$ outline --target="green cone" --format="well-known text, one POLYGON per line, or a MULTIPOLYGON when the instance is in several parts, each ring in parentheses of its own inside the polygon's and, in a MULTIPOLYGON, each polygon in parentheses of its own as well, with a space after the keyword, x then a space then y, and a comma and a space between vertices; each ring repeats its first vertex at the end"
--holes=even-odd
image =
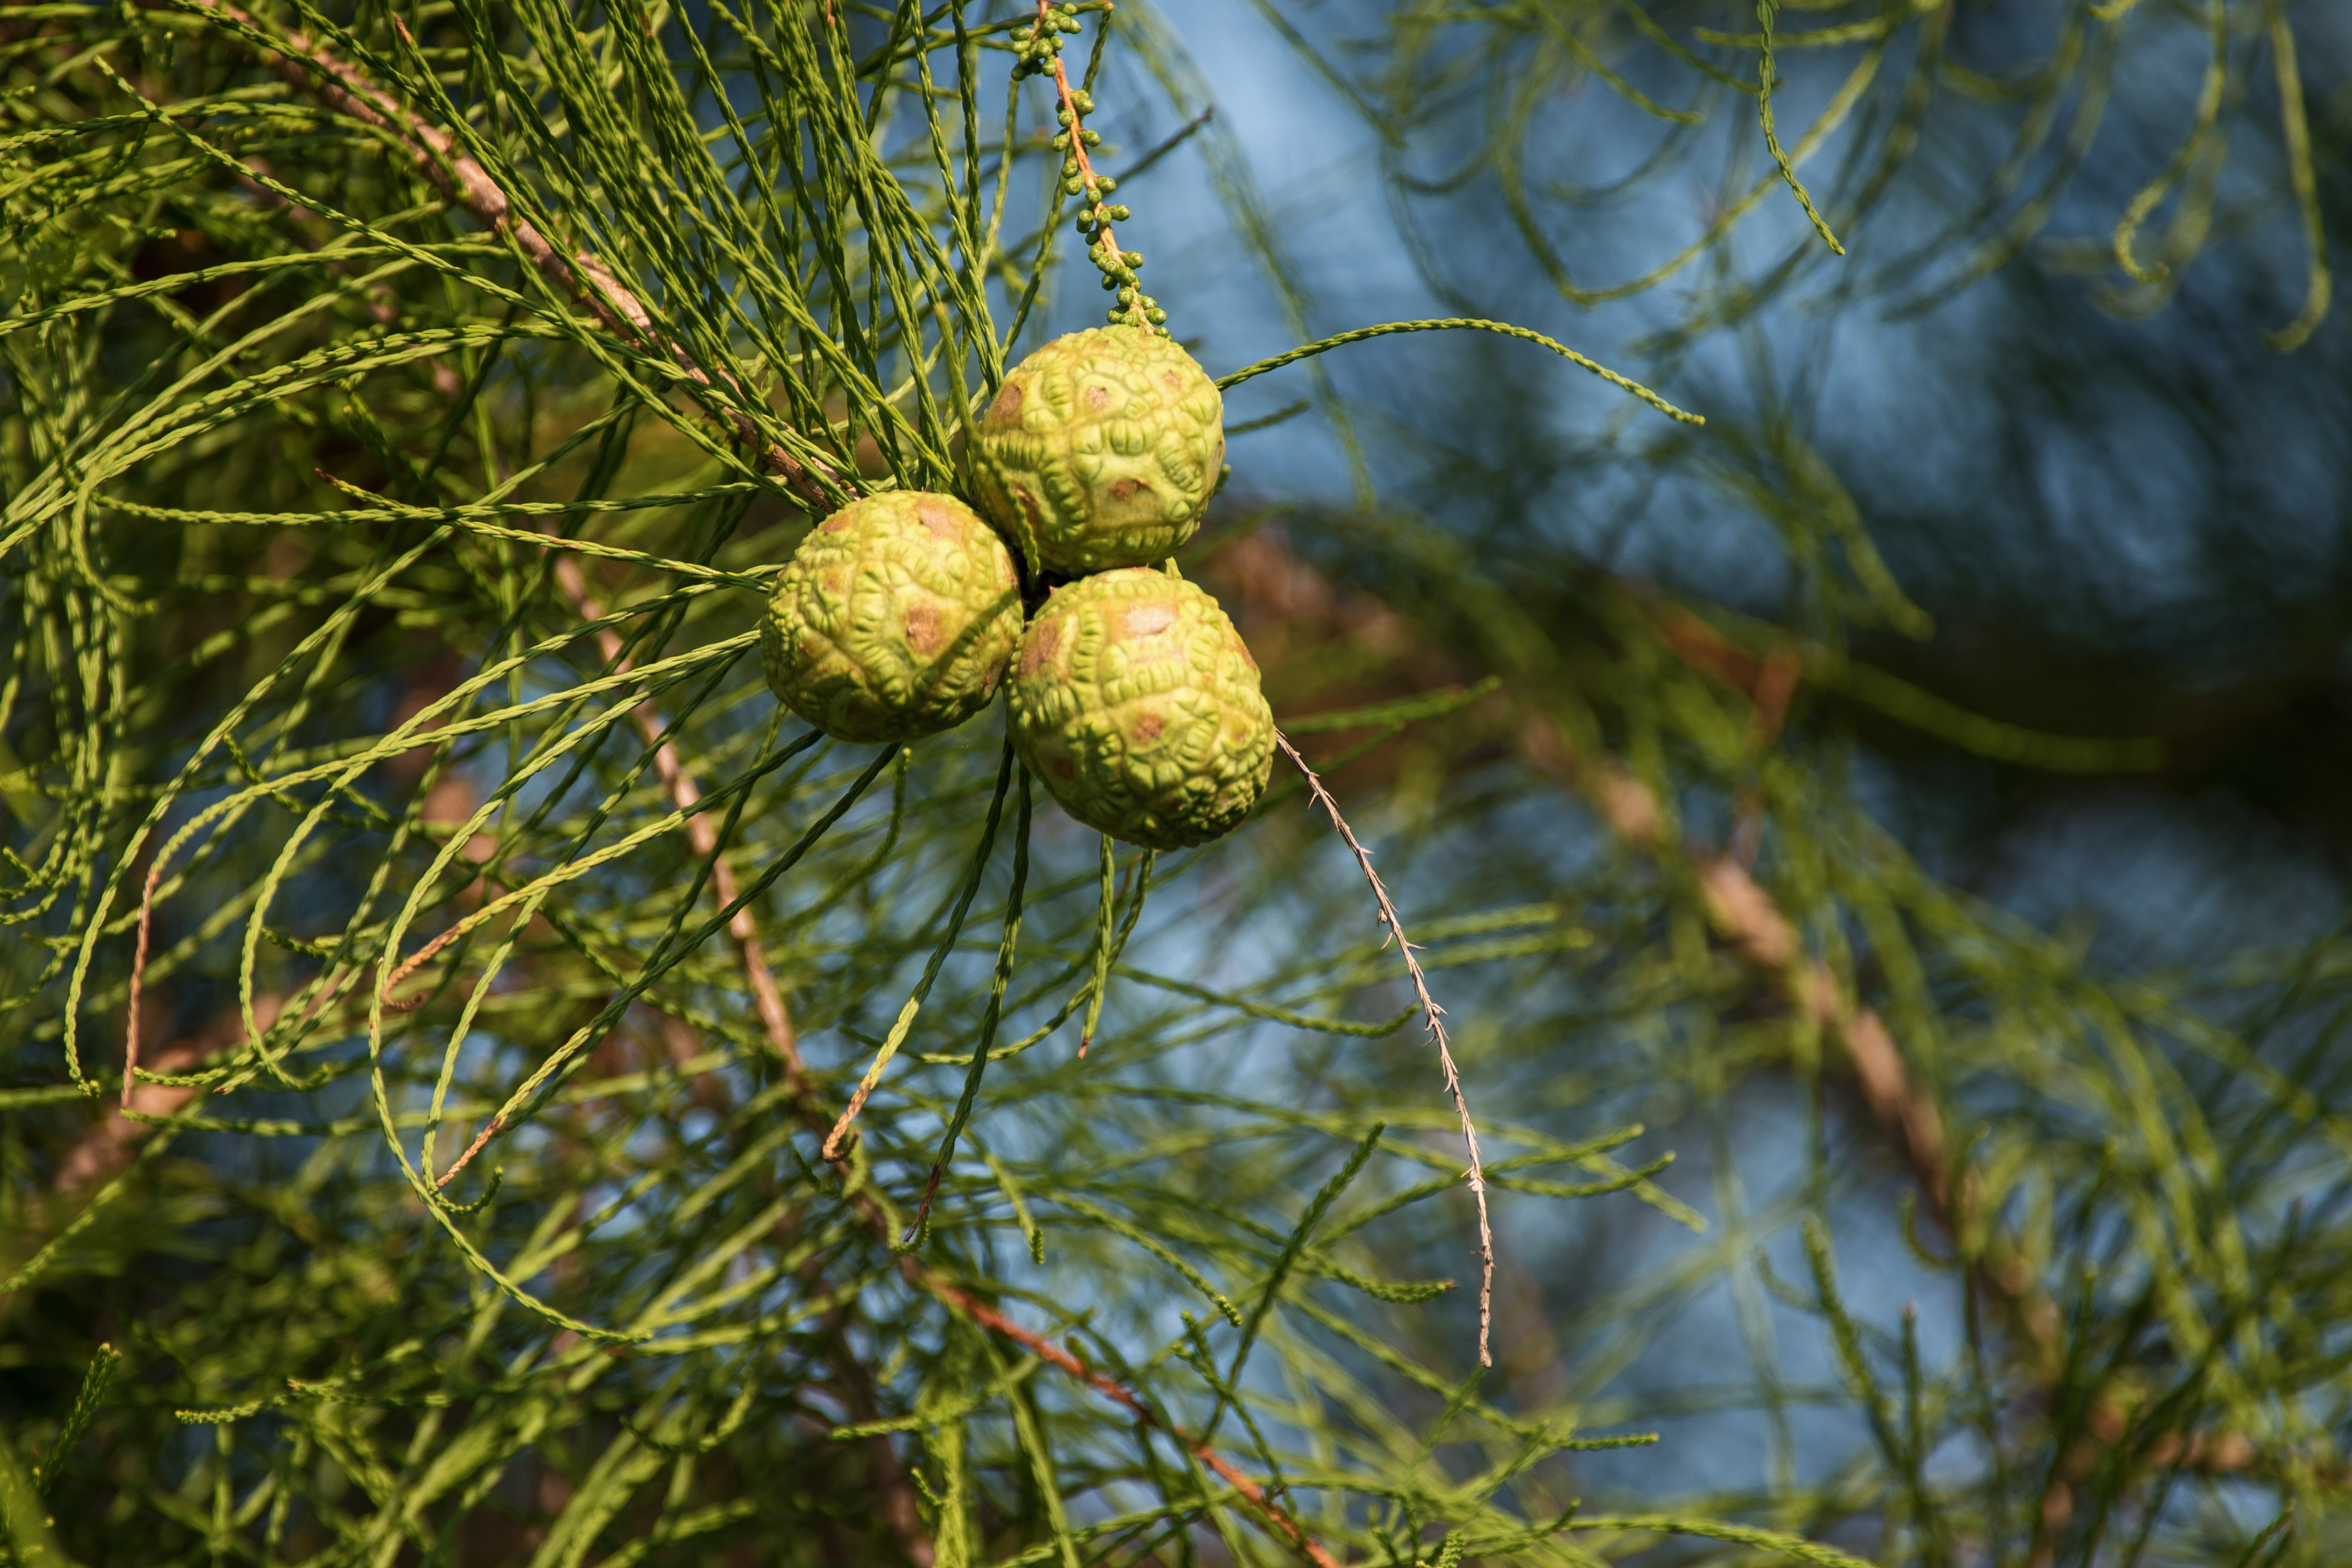
POLYGON ((971 476, 982 507, 1041 570, 1074 576, 1162 561, 1191 537, 1217 482, 1224 460, 1221 394, 1183 348, 1144 329, 1123 326, 1082 331, 1048 342, 1009 373, 996 398, 971 428, 971 476))
POLYGON ((910 740, 959 725, 986 704, 1002 679, 1023 627, 1015 565, 1004 542, 967 506, 948 495, 899 491, 867 497, 831 515, 805 537, 774 585, 763 630, 762 653, 769 684, 791 710, 835 739, 869 743, 910 740))
POLYGON ((1121 569, 1083 578, 1056 590, 1028 627, 1007 697, 1013 736, 1022 758, 1066 810, 1086 825, 1138 846, 1165 850, 1202 844, 1227 833, 1245 816, 1266 785, 1274 747, 1274 724, 1249 651, 1214 598, 1193 585, 1149 569, 1121 569))

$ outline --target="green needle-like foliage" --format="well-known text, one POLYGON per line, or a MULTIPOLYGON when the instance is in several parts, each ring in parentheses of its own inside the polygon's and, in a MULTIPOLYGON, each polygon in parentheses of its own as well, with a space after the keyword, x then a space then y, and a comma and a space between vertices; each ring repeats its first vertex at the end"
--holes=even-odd
MULTIPOLYGON (((1402 3, 1322 25, 1269 3, 1264 19, 1368 128, 1444 317, 1311 332, 1295 232, 1261 196, 1170 9, 801 1, 67 4, 0 9, 0 1537, 21 1564, 1245 1563, 2320 1563, 2344 1561, 2347 973, 2340 942, 2122 975, 1937 873, 1856 782, 1863 730, 2008 768, 2127 773, 2161 748, 1988 718, 1866 656, 1929 629, 1827 459, 1779 409, 1713 411, 1700 345, 1741 342, 1801 279, 1916 310, 2009 264, 2051 220, 2139 10, 2051 3, 2047 55, 1990 73, 1949 58, 1954 6, 1720 6, 1402 3), (1144 245, 1161 159, 1197 152, 1298 345, 1244 371, 1300 378, 1365 489, 1345 514, 1215 512, 1186 562, 1256 646, 1277 719, 1333 780, 1402 910, 1397 932, 1286 764, 1240 834, 1198 851, 1116 853, 1032 786, 995 709, 904 747, 831 742, 779 708, 760 675, 758 616, 793 544, 826 511, 888 488, 965 493, 963 426, 1095 270, 1128 312, 1197 344, 1218 306, 1070 234, 1082 205, 1144 245), (1358 405, 1325 372, 1370 339, 1450 328, 1608 396, 1609 460, 1727 494, 1775 525, 1794 585, 1779 624, 1618 579, 1551 538, 1377 494, 1358 405), (1559 300, 1658 299, 1643 378, 1494 315, 1424 221, 1474 182, 1559 300), (1899 258, 1868 237, 1938 116, 2005 118, 2015 142, 1948 226, 1899 258), (1697 230, 1607 280, 1566 259, 1562 223, 1721 153, 1697 230), (1526 152, 1568 88, 1607 93, 1664 129, 1622 193, 1539 176, 1526 152), (1750 1380, 1658 1389, 1625 1375, 1696 1302, 1728 1299, 1750 1380), (1416 980, 1449 1010, 1496 1225, 1496 1361, 1483 1370, 1477 1207, 1416 980), (1762 1415, 1769 1484, 1694 1476, 1654 1435, 1762 1415), (1730 1153, 1753 1086, 1778 1093, 1789 1173, 1752 1197, 1730 1153), (1945 1331, 1842 1287, 1873 1224, 1945 1331), (1597 1239, 1549 1309, 1530 1282, 1574 1234, 1597 1239), (1115 160, 1086 120, 1180 138, 1115 160), (1792 94, 1789 61, 1826 52, 1847 75, 1792 94), (1703 1191, 1654 1128, 1710 1152, 1703 1191), (1787 253, 1731 276, 1753 230, 1787 253)), ((2311 286, 2280 347, 2310 340, 2328 308, 2322 181, 2343 134, 2308 122, 2289 6, 2217 0, 2195 10, 2216 72, 2120 209, 2108 305, 2128 314, 2164 303, 2214 228, 2253 49, 2276 57, 2280 205, 2303 226, 2311 286)))

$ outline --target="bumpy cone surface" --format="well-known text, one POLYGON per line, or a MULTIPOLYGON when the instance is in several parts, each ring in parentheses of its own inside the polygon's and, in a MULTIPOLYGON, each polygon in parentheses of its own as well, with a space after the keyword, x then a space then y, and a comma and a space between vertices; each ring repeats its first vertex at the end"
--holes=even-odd
POLYGON ((1011 552, 993 531, 967 506, 949 496, 918 492, 887 492, 856 501, 827 518, 803 540, 772 589, 761 649, 769 684, 790 709, 827 735, 861 743, 909 740, 956 726, 982 708, 999 686, 1023 629, 1018 580, 1011 552))
POLYGON ((1224 454, 1221 394, 1183 348, 1146 330, 1123 326, 1083 331, 1048 342, 1009 373, 999 394, 971 430, 971 477, 983 509, 1045 570, 1073 576, 1163 561, 1192 534, 1220 476, 1224 454))
POLYGON ((1120 569, 1080 579, 1056 590, 1028 627, 1007 696, 1013 739, 1024 760, 1072 816, 1118 838, 1153 849, 1204 844, 1234 827, 1255 803, 1267 783, 1274 747, 1274 725, 1252 657, 1214 598, 1195 586, 1149 569, 1120 569))

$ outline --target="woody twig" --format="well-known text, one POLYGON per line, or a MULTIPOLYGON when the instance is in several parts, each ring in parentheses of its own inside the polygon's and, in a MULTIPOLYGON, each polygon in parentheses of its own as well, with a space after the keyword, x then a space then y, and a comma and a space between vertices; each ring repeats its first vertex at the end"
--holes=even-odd
MULTIPOLYGON (((384 132, 407 152, 422 174, 443 194, 494 232, 509 237, 531 267, 587 310, 614 336, 632 347, 670 361, 689 384, 707 393, 726 392, 717 408, 743 444, 800 500, 824 510, 832 506, 825 479, 840 488, 838 476, 823 476, 762 433, 747 410, 751 396, 729 372, 703 367, 686 345, 662 330, 642 300, 608 265, 583 250, 567 254, 529 220, 517 213, 509 194, 478 162, 460 150, 456 138, 424 120, 368 78, 297 30, 283 33, 284 50, 270 49, 263 62, 296 89, 308 92, 335 110, 384 132)), ((184 0, 190 10, 212 14, 231 24, 239 41, 253 48, 265 35, 254 16, 226 0, 184 0)))

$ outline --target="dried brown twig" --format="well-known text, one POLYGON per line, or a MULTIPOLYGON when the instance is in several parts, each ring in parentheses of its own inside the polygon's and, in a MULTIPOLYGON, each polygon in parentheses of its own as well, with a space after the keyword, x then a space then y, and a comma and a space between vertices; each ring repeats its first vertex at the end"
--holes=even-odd
MULTIPOLYGON (((1737 842, 1727 855, 1691 852, 1688 858, 1710 921, 1725 944, 1822 1036, 1843 1050, 1866 1108, 1893 1137, 1933 1220, 1948 1237, 1973 1229, 1979 1205, 1976 1180, 1965 1172, 1956 1179, 1949 1141, 1933 1092, 1915 1081, 1895 1037, 1876 1011, 1848 996, 1829 966, 1807 956, 1796 928, 1752 871, 1749 847, 1737 842)), ((1778 737, 1801 677, 1801 664, 1786 646, 1762 657, 1741 647, 1685 610, 1635 591, 1627 597, 1678 658, 1710 678, 1748 693, 1755 705, 1750 748, 1759 752, 1778 737)), ((1671 853, 1663 814, 1646 787, 1613 761, 1593 768, 1572 756, 1556 724, 1532 720, 1522 733, 1522 749, 1539 767, 1586 793, 1622 842, 1654 858, 1671 853)), ((2046 1372, 2058 1353, 2056 1310, 2015 1247, 1996 1229, 1970 1272, 1989 1300, 2002 1303, 2046 1372)))
MULTIPOLYGON (((1936 1096, 1913 1076, 1895 1036, 1876 1011, 1850 996, 1825 963, 1807 955, 1796 927, 1735 847, 1726 855, 1690 852, 1687 858, 1710 921, 1725 946, 1846 1058, 1861 1099, 1906 1164, 1927 1215, 1948 1237, 1977 1235, 1980 1247, 1967 1268, 1971 1288, 2000 1309, 2021 1344, 2030 1373, 2045 1386, 2057 1381, 2065 1355, 2059 1310, 2021 1249, 2002 1226, 1985 1219, 1980 1182, 1973 1170, 1958 1169, 1936 1096)), ((1521 748, 1533 763, 1591 799, 1604 823, 1630 847, 1662 860, 1676 853, 1656 796, 1613 758, 1592 763, 1573 754, 1556 723, 1534 717, 1521 729, 1521 748)), ((1773 668, 1786 655, 1760 659, 1678 608, 1642 605, 1669 647, 1693 668, 1755 697, 1759 721, 1775 733, 1795 686, 1794 677, 1773 668)), ((2037 1513, 2027 1568, 2048 1568, 2054 1560, 2054 1538, 2074 1512, 2074 1488, 2095 1466, 2101 1451, 2130 1436, 2126 1411, 2109 1391, 2101 1390, 2085 1417, 2085 1436, 2053 1468, 2037 1513)), ((2150 1468, 2179 1467, 2212 1475, 2254 1469, 2263 1457, 2242 1433, 2163 1434, 2148 1445, 2142 1461, 2150 1468)))
POLYGON ((1401 924, 1389 892, 1372 865, 1371 854, 1354 834, 1318 776, 1287 737, 1276 731, 1276 742, 1301 772, 1316 801, 1322 805, 1359 864, 1378 902, 1380 919, 1389 937, 1397 941, 1425 1019, 1427 1033, 1435 1045, 1445 1085, 1456 1110, 1470 1163, 1465 1176, 1476 1205, 1482 1278, 1479 1304, 1478 1357, 1481 1367, 1491 1366, 1490 1336, 1494 1265, 1493 1243, 1479 1143, 1443 1021, 1444 1010, 1434 1002, 1412 945, 1401 924))

